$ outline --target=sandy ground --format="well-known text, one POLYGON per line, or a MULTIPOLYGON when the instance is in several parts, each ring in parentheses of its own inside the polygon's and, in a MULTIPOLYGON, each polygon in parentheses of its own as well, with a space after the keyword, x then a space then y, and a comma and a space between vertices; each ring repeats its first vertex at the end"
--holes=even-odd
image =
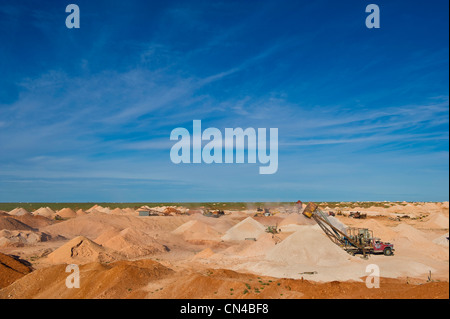
POLYGON ((46 207, 30 213, 20 208, 0 215, 0 298, 449 298, 449 250, 448 245, 449 207, 447 203, 417 203, 387 204, 381 207, 343 209, 334 221, 342 227, 363 227, 373 230, 374 236, 394 244, 395 256, 372 255, 367 259, 350 255, 329 240, 314 222, 300 214, 280 208, 274 216, 255 216, 256 210, 228 211, 219 218, 206 217, 197 212, 191 213, 183 208, 159 208, 162 216, 141 217, 132 209, 110 209, 96 206, 84 212, 65 209, 55 212, 46 207), (67 263, 80 265, 81 285, 80 289, 68 289, 65 284, 67 263), (381 279, 380 289, 368 289, 365 282, 369 265, 377 265, 381 279), (367 219, 355 219, 347 216, 352 210, 367 213, 367 219), (267 226, 276 226, 282 232, 275 235, 266 232, 267 226))

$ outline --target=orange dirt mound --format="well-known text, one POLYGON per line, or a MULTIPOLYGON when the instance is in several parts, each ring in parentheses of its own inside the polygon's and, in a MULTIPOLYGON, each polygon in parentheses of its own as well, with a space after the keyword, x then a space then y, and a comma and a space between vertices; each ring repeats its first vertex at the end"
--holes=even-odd
POLYGON ((29 245, 34 245, 40 242, 49 241, 51 238, 51 236, 45 233, 33 231, 28 231, 6 230, 0 230, 0 247, 21 247, 29 245))
POLYGON ((32 271, 31 267, 28 266, 14 258, 8 255, 0 253, 0 289, 8 286, 20 278, 24 276, 32 271))
POLYGON ((21 216, 14 216, 15 219, 33 228, 38 228, 36 229, 50 225, 54 223, 54 221, 43 216, 23 215, 21 216))
POLYGON ((97 215, 93 212, 85 216, 81 216, 61 222, 42 228, 41 230, 49 233, 54 236, 61 235, 67 238, 71 238, 82 235, 91 239, 97 238, 98 236, 106 231, 117 228, 110 225, 109 221, 103 213, 99 213, 99 215, 97 215))
POLYGON ((194 259, 207 259, 214 255, 215 254, 213 250, 211 248, 207 248, 197 253, 194 257, 194 259))
POLYGON ((433 229, 449 229, 449 218, 443 215, 443 214, 438 213, 436 214, 432 214, 425 222, 421 224, 421 228, 422 227, 433 229))
POLYGON ((127 228, 119 232, 116 230, 111 230, 99 236, 95 241, 103 246, 113 250, 128 258, 134 258, 149 255, 156 253, 167 251, 166 247, 160 244, 152 237, 141 231, 131 228, 127 228))
POLYGON ((125 213, 121 210, 123 209, 117 208, 116 208, 110 212, 111 214, 118 215, 122 215, 125 213))
POLYGON ((80 209, 76 211, 76 215, 79 216, 83 216, 87 215, 87 213, 81 209, 80 209))
POLYGON ((299 279, 280 279, 269 277, 260 277, 256 275, 240 273, 221 269, 208 269, 203 272, 186 275, 168 284, 164 288, 146 295, 147 298, 183 299, 187 298, 196 299, 208 298, 213 299, 221 298, 230 299, 334 299, 338 298, 349 299, 427 299, 448 299, 449 295, 448 282, 435 282, 415 284, 407 284, 405 280, 381 278, 379 283, 383 289, 367 289, 365 282, 355 282, 351 281, 343 282, 336 281, 324 283, 317 283, 299 279))
POLYGON ((47 256, 47 260, 51 263, 58 264, 62 263, 71 264, 83 264, 91 262, 110 262, 115 260, 119 257, 117 253, 99 245, 85 237, 80 236, 71 240, 47 256))
POLYGON ((33 227, 30 226, 8 215, 9 216, 0 216, 0 230, 4 229, 7 230, 33 230, 33 227))
POLYGON ((173 271, 152 260, 140 260, 138 261, 119 261, 108 264, 94 263, 85 264, 80 266, 80 288, 76 289, 67 289, 66 284, 66 279, 68 275, 66 272, 66 265, 57 265, 42 269, 37 270, 18 280, 6 288, 0 291, 0 299, 13 298, 23 298, 78 299, 82 298, 91 299, 103 299, 132 298, 141 297, 146 294, 142 289, 150 282, 156 280, 166 277, 174 272, 173 271))

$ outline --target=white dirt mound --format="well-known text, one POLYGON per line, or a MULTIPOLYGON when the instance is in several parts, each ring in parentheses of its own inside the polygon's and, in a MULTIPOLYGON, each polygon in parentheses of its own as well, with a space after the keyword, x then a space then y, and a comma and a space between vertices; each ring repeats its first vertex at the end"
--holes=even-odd
POLYGON ((436 214, 432 214, 427 221, 425 221, 422 225, 422 226, 427 228, 442 229, 449 229, 449 218, 443 215, 443 214, 438 213, 436 214))
POLYGON ((40 242, 51 240, 51 236, 45 233, 30 231, 0 230, 0 247, 14 246, 15 247, 22 247, 28 245, 34 245, 40 242))
POLYGON ((397 239, 404 238, 408 239, 410 242, 415 243, 427 243, 430 241, 425 237, 423 232, 417 229, 412 226, 405 224, 400 224, 392 229, 398 233, 397 239))
POLYGON ((192 220, 180 226, 172 232, 173 234, 182 235, 185 240, 190 241, 216 241, 220 240, 220 233, 214 229, 210 226, 204 223, 197 220, 192 220))
POLYGON ((252 218, 248 217, 228 230, 222 238, 222 240, 229 241, 237 241, 244 240, 247 238, 257 238, 263 234, 264 234, 266 229, 263 225, 252 218))
POLYGON ((31 215, 28 211, 23 208, 19 207, 20 208, 16 208, 9 212, 10 215, 16 216, 31 215))
POLYGON ((117 254, 109 249, 101 246, 83 236, 79 236, 71 240, 47 256, 47 260, 52 263, 57 264, 65 263, 68 264, 83 264, 93 262, 110 262, 117 259, 117 254))
POLYGON ((249 257, 264 256, 268 253, 267 252, 274 248, 276 244, 274 238, 273 240, 272 235, 273 234, 265 233, 258 238, 256 242, 254 242, 238 254, 243 257, 249 257))
POLYGON ((373 231, 373 236, 379 238, 384 241, 389 241, 394 239, 398 237, 398 232, 397 232, 391 227, 382 225, 381 223, 375 220, 371 219, 369 219, 362 224, 361 227, 367 228, 373 231))
POLYGON ((434 243, 442 246, 449 247, 449 233, 446 234, 441 236, 433 240, 434 243))
POLYGON ((63 218, 72 218, 77 216, 76 212, 75 212, 70 208, 64 208, 60 210, 55 214, 63 218))
POLYGON ((110 209, 108 208, 103 207, 99 205, 94 205, 94 206, 87 210, 86 212, 89 213, 93 213, 94 211, 102 213, 110 213, 110 209))
POLYGON ((192 219, 197 220, 206 224, 207 224, 216 230, 221 233, 224 233, 236 224, 238 222, 236 222, 232 220, 226 219, 223 217, 219 218, 215 218, 207 217, 203 215, 200 213, 196 213, 192 215, 192 219))
POLYGON ((94 209, 92 210, 87 214, 94 216, 97 215, 104 215, 104 213, 96 209, 94 209))
POLYGON ((134 258, 138 257, 166 251, 166 247, 160 244, 152 237, 137 229, 127 228, 119 232, 111 230, 106 232, 98 237, 95 241, 103 246, 114 250, 128 258, 134 258))
POLYGON ((31 213, 35 216, 42 216, 48 218, 53 219, 55 215, 55 213, 51 208, 47 207, 42 207, 31 213))
POLYGON ((93 210, 97 210, 97 208, 102 208, 102 207, 96 204, 87 210, 86 211, 87 213, 91 213, 93 210))
POLYGON ((350 261, 351 256, 332 242, 321 232, 317 230, 317 228, 310 226, 302 226, 302 228, 291 235, 278 244, 266 254, 266 258, 267 260, 289 264, 302 264, 307 265, 330 266, 340 265, 350 261))
POLYGON ((279 223, 279 226, 296 225, 312 225, 316 223, 311 219, 309 219, 300 214, 296 213, 291 213, 293 214, 290 214, 279 223))

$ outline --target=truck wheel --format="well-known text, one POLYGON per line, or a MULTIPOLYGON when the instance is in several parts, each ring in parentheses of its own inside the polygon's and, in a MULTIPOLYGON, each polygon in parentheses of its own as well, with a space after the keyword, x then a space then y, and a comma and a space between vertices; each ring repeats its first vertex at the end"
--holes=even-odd
POLYGON ((390 248, 385 248, 384 250, 384 254, 385 256, 389 256, 393 255, 392 249, 390 248))

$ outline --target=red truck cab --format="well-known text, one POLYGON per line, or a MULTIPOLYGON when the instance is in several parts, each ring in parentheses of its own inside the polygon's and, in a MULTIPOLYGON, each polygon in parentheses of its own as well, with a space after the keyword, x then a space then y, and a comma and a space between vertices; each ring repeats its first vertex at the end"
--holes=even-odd
POLYGON ((394 249, 393 244, 386 242, 386 243, 381 241, 379 238, 375 238, 372 240, 373 252, 374 253, 382 253, 387 256, 389 256, 393 255, 394 249))

